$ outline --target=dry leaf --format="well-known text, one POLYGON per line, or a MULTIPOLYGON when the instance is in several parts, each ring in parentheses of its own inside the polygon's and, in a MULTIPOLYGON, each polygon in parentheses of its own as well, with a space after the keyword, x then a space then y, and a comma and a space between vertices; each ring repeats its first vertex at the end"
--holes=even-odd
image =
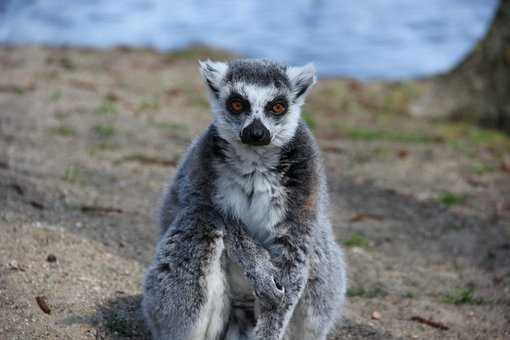
POLYGON ((43 312, 47 314, 51 314, 51 311, 47 303, 46 298, 45 296, 38 296, 35 298, 38 305, 43 312))
POLYGON ((505 172, 510 173, 510 161, 505 161, 501 164, 500 169, 505 172))
POLYGON ((355 215, 349 219, 349 222, 353 223, 358 222, 365 220, 369 220, 382 221, 384 217, 380 216, 371 214, 360 213, 355 215))
POLYGON ((409 151, 404 149, 403 150, 399 150, 398 152, 398 156, 400 159, 404 159, 404 158, 408 157, 409 153, 409 151))

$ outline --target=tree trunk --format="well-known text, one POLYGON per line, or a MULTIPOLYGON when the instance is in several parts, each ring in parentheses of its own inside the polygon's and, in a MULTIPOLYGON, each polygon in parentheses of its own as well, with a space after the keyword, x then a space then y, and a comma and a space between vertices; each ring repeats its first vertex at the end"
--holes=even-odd
POLYGON ((419 116, 449 117, 454 119, 474 121, 483 125, 500 129, 510 132, 510 0, 501 0, 500 4, 490 28, 485 37, 463 61, 448 74, 437 77, 430 82, 426 91, 411 107, 411 112, 419 116))

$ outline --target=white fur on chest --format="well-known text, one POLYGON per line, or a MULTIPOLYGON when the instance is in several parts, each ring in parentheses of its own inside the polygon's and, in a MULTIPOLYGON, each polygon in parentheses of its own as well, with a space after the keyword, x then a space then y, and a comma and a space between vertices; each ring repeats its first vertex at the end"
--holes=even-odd
POLYGON ((215 186, 215 204, 224 212, 241 220, 246 226, 252 236, 262 242, 267 241, 272 238, 275 225, 282 220, 285 210, 285 191, 280 182, 280 174, 273 169, 278 165, 280 156, 278 151, 257 153, 246 147, 240 146, 231 150, 225 163, 216 163, 216 169, 218 176, 215 186))

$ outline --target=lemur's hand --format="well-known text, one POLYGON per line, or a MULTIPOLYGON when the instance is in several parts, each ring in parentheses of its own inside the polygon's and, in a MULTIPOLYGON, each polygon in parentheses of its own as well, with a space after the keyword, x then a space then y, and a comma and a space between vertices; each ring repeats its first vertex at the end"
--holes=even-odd
POLYGON ((227 254, 232 260, 240 265, 251 284, 260 303, 269 306, 279 305, 281 302, 285 293, 278 279, 278 272, 273 264, 268 250, 258 243, 246 232, 246 228, 238 220, 228 220, 224 224, 226 232, 225 237, 225 243, 227 254))
POLYGON ((277 276, 277 271, 269 260, 262 263, 258 263, 253 272, 247 272, 246 274, 248 278, 252 283, 254 288, 255 294, 259 300, 259 303, 270 306, 276 306, 280 304, 285 293, 284 289, 278 281, 277 276))

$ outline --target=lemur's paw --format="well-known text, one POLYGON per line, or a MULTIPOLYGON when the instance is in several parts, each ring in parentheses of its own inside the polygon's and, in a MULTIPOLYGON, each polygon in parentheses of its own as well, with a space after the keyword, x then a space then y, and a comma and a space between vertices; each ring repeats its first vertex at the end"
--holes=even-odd
POLYGON ((260 303, 274 306, 280 305, 282 301, 285 294, 285 290, 275 277, 275 275, 271 274, 269 270, 259 271, 253 279, 254 287, 254 292, 260 303))

